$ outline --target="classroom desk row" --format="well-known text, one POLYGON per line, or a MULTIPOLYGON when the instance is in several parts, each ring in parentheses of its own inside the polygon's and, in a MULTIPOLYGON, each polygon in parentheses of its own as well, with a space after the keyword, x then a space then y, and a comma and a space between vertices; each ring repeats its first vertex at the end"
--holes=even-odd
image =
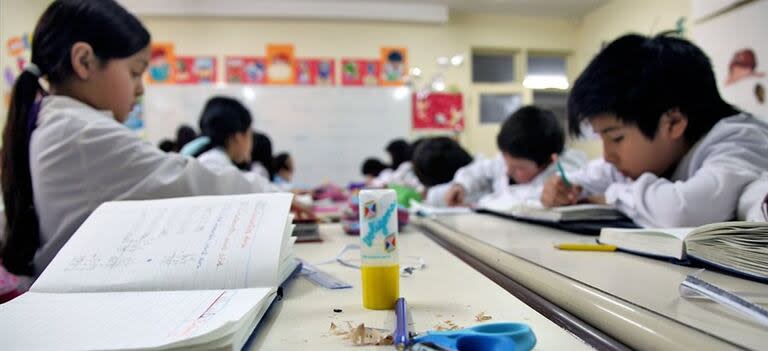
MULTIPOLYGON (((591 349, 590 345, 562 328, 459 259, 411 225, 401 232, 399 240, 401 262, 407 262, 422 258, 426 268, 414 272, 412 276, 400 278, 400 294, 408 301, 412 331, 422 333, 439 325, 447 326, 449 322, 462 328, 479 324, 475 317, 482 313, 493 318, 487 322, 510 321, 528 323, 538 338, 536 350, 582 350, 591 349)), ((393 330, 395 322, 394 312, 366 310, 362 306, 359 270, 336 263, 316 265, 324 271, 353 285, 351 289, 331 290, 320 287, 303 278, 290 280, 284 288, 283 300, 275 304, 262 321, 247 347, 253 350, 336 350, 344 348, 359 350, 391 350, 394 346, 358 346, 329 330, 331 323, 343 328, 349 324, 355 326, 362 322, 368 327, 393 330)), ((346 244, 359 243, 359 237, 344 234, 339 224, 320 225, 320 232, 323 242, 295 244, 294 250, 297 256, 312 264, 332 260, 346 244)), ((358 251, 344 257, 359 257, 358 251)))
MULTIPOLYGON (((510 291, 548 317, 586 340, 590 339, 589 331, 585 329, 584 324, 594 327, 605 335, 601 348, 716 350, 745 349, 768 349, 768 329, 718 304, 704 300, 689 300, 679 296, 679 285, 687 275, 699 269, 621 252, 589 252, 563 251, 553 248, 555 244, 566 242, 594 243, 595 237, 576 234, 481 214, 465 214, 416 220, 419 228, 459 257, 481 270, 502 276, 513 281, 510 291)), ((768 303, 768 285, 710 271, 704 271, 699 276, 728 290, 750 296, 754 301, 764 305, 768 303)))

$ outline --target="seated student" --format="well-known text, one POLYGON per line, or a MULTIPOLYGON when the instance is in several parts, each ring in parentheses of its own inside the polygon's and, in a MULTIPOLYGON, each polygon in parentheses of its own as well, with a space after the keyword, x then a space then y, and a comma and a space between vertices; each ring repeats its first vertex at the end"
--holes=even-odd
POLYGON ((568 110, 571 132, 578 134, 581 123, 587 121, 603 141, 603 159, 593 161, 581 171, 567 176, 575 186, 568 188, 557 176, 548 180, 540 200, 547 206, 569 205, 581 200, 614 205, 640 225, 650 227, 685 227, 730 220, 736 216, 737 203, 744 188, 768 168, 768 124, 738 110, 724 101, 720 96, 709 59, 699 48, 684 39, 662 36, 626 35, 612 42, 595 57, 576 81, 569 97, 568 110))
POLYGON ((369 184, 380 175, 385 171, 389 170, 388 166, 378 159, 376 158, 366 158, 361 167, 361 172, 365 178, 365 183, 369 184))
POLYGON ((513 113, 505 120, 497 137, 497 146, 501 153, 493 159, 478 158, 471 164, 458 170, 453 180, 452 185, 445 195, 445 203, 450 206, 464 205, 473 202, 468 200, 482 198, 482 202, 491 201, 508 203, 511 205, 538 198, 543 183, 552 175, 556 173, 556 167, 552 161, 553 154, 557 156, 565 170, 574 170, 580 168, 586 161, 586 156, 580 152, 564 149, 564 132, 556 116, 550 111, 534 106, 525 106, 513 113))
POLYGON ((273 162, 272 145, 270 138, 265 133, 253 132, 253 144, 251 154, 251 158, 250 171, 260 175, 270 180, 274 178, 275 173, 272 167, 273 162))
MULTIPOLYGON (((225 97, 213 97, 206 104, 200 120, 207 120, 207 127, 204 133, 210 140, 207 151, 196 157, 202 164, 212 170, 217 172, 221 170, 237 169, 238 164, 251 164, 252 141, 251 118, 250 113, 242 104, 233 98, 225 97)), ((244 172, 250 180, 261 183, 264 188, 277 192, 278 188, 272 185, 268 178, 252 172, 244 172)))
POLYGON ((435 137, 425 139, 415 148, 412 159, 414 171, 419 181, 426 189, 426 193, 424 203, 433 206, 445 206, 445 192, 451 187, 450 183, 457 171, 472 162, 472 156, 455 141, 448 137, 435 137))
POLYGON ((423 191, 423 185, 420 184, 413 170, 411 160, 413 147, 402 139, 395 139, 388 144, 386 148, 387 153, 390 155, 392 163, 391 164, 392 172, 382 172, 377 178, 372 181, 370 185, 374 187, 384 187, 390 184, 401 185, 411 187, 419 191, 423 191))
POLYGON ((40 274, 59 250, 96 207, 107 201, 260 192, 267 190, 263 184, 250 181, 237 169, 213 172, 194 159, 173 153, 166 153, 141 139, 121 123, 127 118, 137 97, 143 94, 143 74, 150 58, 150 34, 136 18, 113 0, 86 1, 82 0, 61 0, 50 3, 35 27, 31 51, 31 61, 15 81, 3 137, 2 162, 2 187, 7 221, 0 256, 7 270, 15 274, 34 276, 40 274), (36 101, 38 95, 44 92, 38 81, 44 77, 49 88, 42 100, 36 101))
POLYGON ((273 180, 273 183, 277 185, 281 189, 285 191, 289 191, 293 189, 292 179, 294 170, 292 158, 288 153, 280 153, 273 160, 272 168, 275 173, 273 180))

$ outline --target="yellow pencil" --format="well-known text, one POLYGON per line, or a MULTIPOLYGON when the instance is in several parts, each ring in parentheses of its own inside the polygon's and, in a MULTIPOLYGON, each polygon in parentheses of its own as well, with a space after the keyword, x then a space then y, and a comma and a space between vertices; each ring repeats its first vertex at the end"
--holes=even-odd
POLYGON ((575 243, 564 243, 555 245, 556 248, 561 250, 578 251, 614 251, 618 248, 613 245, 597 244, 575 243))

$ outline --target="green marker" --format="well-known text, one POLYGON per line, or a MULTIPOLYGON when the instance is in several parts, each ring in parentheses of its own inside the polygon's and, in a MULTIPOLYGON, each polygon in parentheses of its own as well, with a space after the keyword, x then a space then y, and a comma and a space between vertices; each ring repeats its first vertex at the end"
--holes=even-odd
POLYGON ((564 183, 568 188, 572 187, 572 185, 568 179, 567 179, 565 171, 560 162, 558 157, 556 161, 556 166, 559 174, 561 178, 564 183))

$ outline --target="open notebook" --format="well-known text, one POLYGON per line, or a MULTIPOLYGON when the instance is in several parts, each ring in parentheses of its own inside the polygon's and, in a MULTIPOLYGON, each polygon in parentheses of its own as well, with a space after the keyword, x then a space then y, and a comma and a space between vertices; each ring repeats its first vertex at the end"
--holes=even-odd
POLYGON ((626 217, 613 207, 608 205, 580 204, 575 205, 550 208, 546 208, 537 200, 530 200, 523 203, 510 206, 502 207, 498 205, 492 206, 486 206, 486 209, 519 218, 549 222, 566 222, 591 220, 595 221, 606 220, 618 220, 626 217))
POLYGON ((768 281, 768 222, 725 222, 710 224, 695 228, 641 229, 603 228, 599 238, 600 243, 614 245, 625 251, 646 255, 682 260, 689 258, 729 271, 744 275, 764 281, 768 281))
POLYGON ((255 194, 249 195, 197 197, 158 200, 110 202, 98 207, 65 245, 26 294, 0 306, 0 339, 4 348, 13 349, 211 349, 240 349, 277 295, 277 288, 299 265, 292 252, 290 207, 292 198, 291 194, 255 194))

